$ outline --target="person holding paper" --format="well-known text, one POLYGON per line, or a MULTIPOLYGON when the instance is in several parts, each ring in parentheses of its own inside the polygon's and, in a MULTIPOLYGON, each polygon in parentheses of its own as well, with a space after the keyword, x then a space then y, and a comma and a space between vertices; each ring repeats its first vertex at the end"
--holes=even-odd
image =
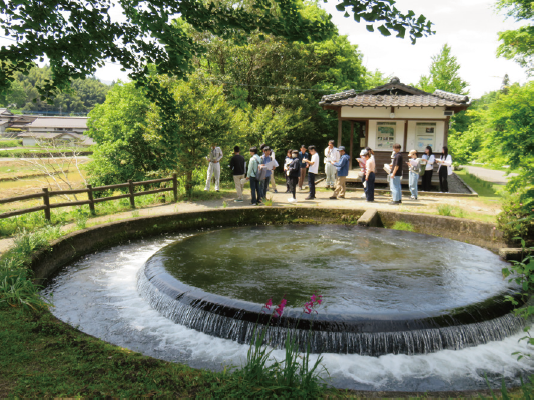
POLYGON ((261 157, 262 167, 266 169, 265 179, 260 183, 261 187, 261 196, 265 200, 268 187, 271 179, 271 175, 273 170, 276 166, 276 161, 272 158, 271 154, 271 150, 269 146, 265 146, 263 149, 263 156, 261 157))
POLYGON ((364 194, 360 197, 365 198, 366 198, 367 185, 363 183, 366 181, 366 163, 367 157, 365 157, 368 153, 367 149, 362 149, 360 153, 360 157, 355 159, 358 161, 358 162, 361 169, 360 174, 362 180, 362 184, 364 189, 364 194))
POLYGON ((417 154, 416 150, 411 150, 408 155, 409 159, 407 163, 409 170, 409 187, 411 194, 411 199, 416 200, 418 199, 418 183, 420 167, 420 163, 417 158, 417 154))
POLYGON ((255 206, 261 204, 261 195, 259 187, 259 182, 256 178, 259 172, 259 166, 261 162, 260 158, 257 154, 257 148, 252 146, 249 150, 251 158, 250 157, 249 164, 246 179, 250 181, 251 195, 251 204, 255 206))
POLYGON ((402 198, 401 183, 403 162, 403 158, 400 152, 401 148, 400 144, 396 143, 393 147, 394 151, 393 157, 394 155, 393 161, 391 165, 390 186, 392 197, 392 202, 389 203, 389 205, 397 205, 402 203, 402 198))
POLYGON ((440 193, 449 193, 448 184, 448 180, 447 182, 448 175, 452 175, 452 158, 450 154, 448 154, 448 147, 443 145, 442 153, 439 160, 435 160, 439 164, 438 171, 440 189, 440 193))
POLYGON ((308 174, 309 186, 310 190, 309 195, 305 200, 310 200, 315 199, 316 194, 315 187, 315 179, 318 172, 320 160, 317 151, 314 145, 309 146, 309 151, 311 155, 311 160, 306 159, 302 160, 308 165, 309 169, 308 174))
POLYGON ((287 187, 286 193, 290 193, 291 190, 290 185, 290 181, 289 176, 287 173, 290 162, 291 164, 292 158, 292 149, 288 149, 284 164, 284 174, 286 178, 286 189, 287 187))
POLYGON ((371 153, 366 150, 366 152, 363 156, 366 160, 366 174, 364 178, 366 183, 366 189, 365 193, 367 202, 374 202, 374 193, 375 181, 376 167, 375 160, 371 153))
POLYGON ((211 179, 214 178, 215 184, 215 189, 218 193, 219 189, 220 173, 220 165, 219 161, 223 158, 223 154, 221 148, 217 147, 215 143, 212 143, 210 153, 206 158, 209 162, 207 173, 207 178, 205 187, 204 191, 209 191, 210 187, 211 179))
POLYGON ((339 162, 340 156, 338 149, 334 147, 334 140, 330 140, 328 146, 324 151, 325 159, 324 157, 325 166, 326 180, 326 184, 327 188, 334 189, 337 173, 337 169, 335 167, 331 162, 339 162))
POLYGON ((435 164, 435 158, 433 154, 431 146, 427 146, 424 151, 425 155, 424 153, 421 159, 426 160, 424 174, 422 178, 422 191, 431 191, 431 184, 433 172, 434 162, 435 164))

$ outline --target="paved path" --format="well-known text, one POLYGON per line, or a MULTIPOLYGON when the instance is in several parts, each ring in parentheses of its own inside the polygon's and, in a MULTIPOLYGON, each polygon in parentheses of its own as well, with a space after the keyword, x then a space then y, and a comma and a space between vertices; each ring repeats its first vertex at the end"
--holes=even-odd
POLYGON ((496 184, 505 185, 509 177, 517 176, 517 173, 510 173, 508 176, 506 171, 494 170, 468 165, 470 166, 463 166, 468 172, 474 175, 483 180, 496 184))
MULTIPOLYGON (((267 199, 273 198, 273 206, 292 207, 313 206, 327 208, 354 209, 364 209, 372 208, 380 210, 392 210, 404 212, 420 212, 424 213, 433 212, 437 209, 438 205, 446 203, 454 206, 461 207, 471 212, 494 215, 501 211, 493 206, 489 207, 478 203, 476 198, 472 199, 452 196, 445 197, 428 195, 422 196, 416 201, 412 201, 404 194, 402 205, 389 205, 390 198, 384 194, 375 194, 375 203, 368 203, 362 197, 363 189, 347 191, 346 199, 330 200, 333 191, 318 191, 314 200, 304 200, 308 195, 308 190, 297 191, 298 204, 292 204, 287 201, 292 195, 280 192, 276 193, 268 192, 267 199)), ((250 206, 250 192, 245 190, 245 201, 241 203, 234 203, 235 193, 226 194, 223 199, 202 201, 173 203, 153 206, 141 209, 110 215, 101 216, 89 219, 88 227, 109 222, 133 218, 133 212, 142 216, 150 216, 170 214, 180 212, 221 208, 229 208, 250 206)), ((9 238, 0 240, 0 255, 13 245, 13 239, 9 238)), ((74 224, 69 224, 62 227, 63 231, 74 230, 74 224)), ((282 184, 278 186, 279 190, 283 188, 282 184)))

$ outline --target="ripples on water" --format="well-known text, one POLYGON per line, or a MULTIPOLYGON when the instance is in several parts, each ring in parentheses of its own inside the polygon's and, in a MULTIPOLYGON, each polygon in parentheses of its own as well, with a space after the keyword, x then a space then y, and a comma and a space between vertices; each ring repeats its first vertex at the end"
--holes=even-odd
MULTIPOLYGON (((58 318, 75 326, 82 331, 119 346, 125 347, 164 360, 187 363, 192 366, 219 370, 226 365, 240 365, 245 360, 248 346, 209 336, 173 323, 154 310, 139 295, 136 289, 136 275, 147 259, 163 247, 182 237, 175 235, 140 241, 85 257, 57 276, 44 293, 53 293, 55 307, 51 310, 58 318)), ((500 341, 456 351, 446 350, 430 354, 410 356, 404 355, 387 355, 379 357, 371 357, 352 354, 324 354, 324 364, 330 374, 330 383, 336 386, 364 390, 415 390, 419 391, 475 389, 485 387, 485 372, 496 387, 500 385, 500 380, 503 375, 507 382, 517 384, 521 375, 534 372, 534 363, 526 357, 519 361, 511 353, 527 350, 524 342, 517 341, 524 334, 518 334, 500 341)), ((284 351, 276 350, 272 354, 280 360, 284 357, 284 351)))

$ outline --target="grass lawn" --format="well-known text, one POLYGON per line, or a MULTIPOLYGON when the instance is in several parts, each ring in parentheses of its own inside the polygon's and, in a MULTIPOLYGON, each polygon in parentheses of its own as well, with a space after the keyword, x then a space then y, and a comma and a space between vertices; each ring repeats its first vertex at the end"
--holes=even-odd
POLYGON ((474 190, 478 193, 480 200, 484 202, 500 202, 502 199, 502 195, 505 191, 505 186, 491 183, 483 180, 467 172, 464 168, 463 170, 455 172, 462 180, 474 190))

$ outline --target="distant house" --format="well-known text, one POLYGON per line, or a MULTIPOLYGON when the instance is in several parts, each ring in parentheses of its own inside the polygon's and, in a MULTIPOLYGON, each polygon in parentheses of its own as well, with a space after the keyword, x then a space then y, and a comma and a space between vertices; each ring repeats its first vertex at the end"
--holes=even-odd
POLYGON ((87 147, 95 144, 92 138, 85 136, 85 135, 73 132, 26 132, 18 135, 18 137, 22 139, 24 147, 33 147, 39 145, 51 144, 51 145, 63 147, 87 147))
MULTIPOLYGON (((426 146, 431 146, 436 153, 441 153, 442 147, 447 144, 450 116, 467 109, 470 105, 468 96, 437 90, 433 93, 428 93, 400 82, 396 77, 386 84, 360 93, 350 90, 340 93, 323 96, 319 104, 325 109, 336 110, 338 118, 338 146, 342 142, 342 122, 350 122, 350 143, 342 143, 349 151, 352 167, 357 149, 368 146, 374 150, 378 169, 377 174, 377 182, 386 181, 386 174, 380 166, 389 162, 394 143, 399 143, 402 147, 402 152, 406 155, 408 150, 415 149, 421 156, 426 146), (358 141, 354 144, 355 134, 358 141)), ((404 179, 408 180, 408 173, 404 173, 404 179)), ((437 174, 433 177, 437 180, 437 174)), ((405 164, 404 169, 408 168, 405 164)))
POLYGON ((88 130, 87 123, 88 117, 57 117, 37 116, 35 120, 26 126, 28 132, 67 132, 82 133, 88 130))
POLYGON ((32 122, 37 118, 33 116, 22 115, 16 114, 11 113, 8 109, 4 108, 0 108, 0 136, 9 137, 16 137, 17 135, 16 131, 14 132, 9 132, 8 129, 10 128, 14 130, 19 129, 24 130, 27 125, 32 122))
POLYGON ((88 130, 87 123, 88 117, 45 117, 40 116, 26 126, 27 131, 18 135, 23 141, 23 146, 31 147, 48 142, 50 144, 69 147, 74 146, 87 147, 95 144, 94 140, 82 134, 88 130))

